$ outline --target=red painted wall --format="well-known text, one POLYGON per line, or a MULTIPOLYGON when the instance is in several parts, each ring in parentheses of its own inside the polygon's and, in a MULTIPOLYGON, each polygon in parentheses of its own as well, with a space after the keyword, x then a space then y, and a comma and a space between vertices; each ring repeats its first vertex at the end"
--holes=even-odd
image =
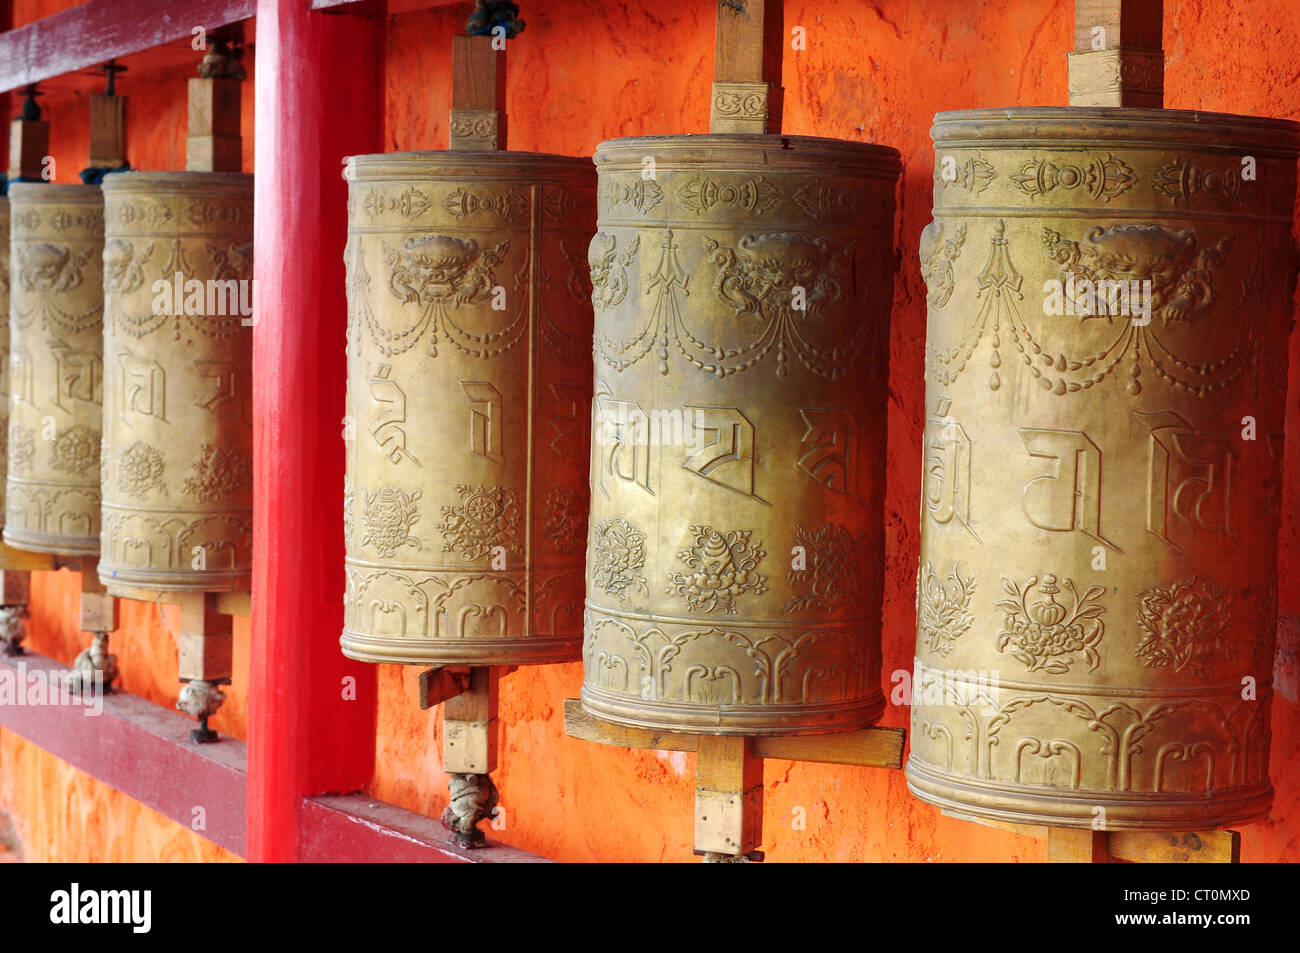
MULTIPOLYGON (((911 668, 923 372, 924 289, 917 264, 917 238, 930 217, 933 157, 928 131, 935 111, 976 106, 1063 105, 1066 100, 1065 50, 1071 46, 1073 2, 1060 0, 844 0, 833 4, 786 0, 785 27, 804 26, 809 48, 785 54, 785 132, 881 142, 899 149, 905 163, 898 224, 902 266, 895 289, 886 499, 885 672, 911 668)), ((588 156, 600 140, 617 136, 705 131, 713 53, 713 4, 705 0, 620 4, 587 0, 524 1, 527 30, 510 46, 510 123, 512 148, 588 156)), ((506 824, 493 837, 562 860, 691 860, 693 755, 610 750, 564 737, 561 700, 580 691, 579 664, 520 670, 503 681, 500 784, 506 824)), ((901 773, 772 761, 767 763, 766 846, 771 860, 1042 860, 1045 847, 1032 839, 946 818, 909 797, 901 773), (792 826, 795 807, 807 814, 806 830, 792 826)), ((1165 0, 1166 98, 1169 106, 1300 119, 1300 91, 1294 67, 1300 7, 1286 0, 1239 0, 1228 9, 1214 0, 1165 0)), ((1243 860, 1300 859, 1300 682, 1299 482, 1292 479, 1285 502, 1277 691, 1274 703, 1272 771, 1279 792, 1270 820, 1243 828, 1243 860)), ((461 25, 465 10, 456 6, 389 18, 386 147, 391 150, 446 148, 450 36, 461 25)), ((369 793, 415 810, 437 815, 447 800, 440 765, 441 717, 417 709, 414 669, 382 666, 375 771, 369 793)), ((129 142, 131 160, 145 168, 178 168, 183 159, 183 70, 127 75, 121 90, 131 96, 129 142)), ((127 608, 123 632, 114 639, 132 690, 165 704, 175 698, 174 617, 159 624, 152 605, 127 608)), ((36 576, 32 646, 67 661, 89 639, 76 634, 71 584, 36 576)), ((85 163, 85 99, 50 96, 61 181, 85 163)), ((242 736, 242 668, 236 667, 236 686, 217 727, 242 736)), ((27 769, 21 742, 0 746, 0 778, 27 769)), ((1300 433, 1300 361, 1293 354, 1288 429, 1300 433)), ((0 805, 27 821, 36 807, 0 781, 0 805)), ((144 821, 136 823, 133 856, 148 857, 160 841, 144 821)), ((62 828, 50 853, 82 857, 74 829, 62 828)), ((251 162, 251 101, 245 96, 245 159, 251 162)), ((65 4, 18 0, 17 23, 27 11, 65 4)), ((46 797, 58 796, 63 777, 47 774, 46 797)), ((906 710, 893 709, 883 723, 906 726, 906 710)), ((1287 453, 1287 473, 1299 473, 1294 439, 1287 453)))

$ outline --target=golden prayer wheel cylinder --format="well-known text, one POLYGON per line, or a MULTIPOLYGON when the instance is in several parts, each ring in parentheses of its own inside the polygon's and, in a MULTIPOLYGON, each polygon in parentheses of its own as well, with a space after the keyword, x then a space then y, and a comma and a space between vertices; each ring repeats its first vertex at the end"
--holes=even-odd
POLYGON ((252 442, 251 397, 253 177, 250 173, 124 172, 103 179, 106 227, 104 256, 106 398, 103 485, 104 530, 99 575, 109 587, 210 591, 246 590, 250 587, 252 555, 252 442))
POLYGON ((588 505, 585 475, 591 360, 591 314, 583 253, 593 228, 595 175, 589 160, 529 153, 449 151, 357 156, 349 159, 349 243, 345 253, 349 304, 345 532, 347 575, 342 649, 349 657, 375 662, 488 666, 577 660, 580 649, 583 547, 588 505))
POLYGON ((896 150, 867 144, 794 136, 714 134, 613 140, 598 146, 599 222, 589 253, 596 319, 589 541, 582 705, 589 713, 612 722, 657 729, 740 735, 831 732, 869 726, 884 709, 879 680, 883 541, 881 535, 888 325, 894 269, 893 208, 900 163, 896 150))
POLYGON ((939 113, 935 121, 934 221, 921 237, 922 272, 928 284, 927 377, 917 639, 908 783, 919 798, 960 813, 1013 822, 1108 829, 1201 829, 1259 817, 1271 803, 1268 761, 1287 345, 1297 256, 1291 233, 1299 127, 1287 121, 1148 109, 1036 108, 939 113))
POLYGON ((99 187, 15 182, 9 186, 11 237, 8 470, 4 542, 19 549, 68 556, 93 555, 99 551, 100 497, 99 482, 103 386, 102 289, 101 279, 104 238, 103 198, 99 187))
MULTIPOLYGON (((0 245, 0 471, 7 473, 7 451, 9 428, 9 307, 10 273, 9 264, 10 246, 8 238, 10 229, 9 203, 7 197, 0 196, 0 245)), ((0 530, 3 526, 4 500, 4 486, 7 481, 0 481, 0 530)))

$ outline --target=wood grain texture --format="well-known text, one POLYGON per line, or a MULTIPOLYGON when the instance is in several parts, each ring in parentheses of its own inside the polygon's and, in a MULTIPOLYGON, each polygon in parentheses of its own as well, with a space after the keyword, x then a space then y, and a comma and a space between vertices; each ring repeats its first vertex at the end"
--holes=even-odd
POLYGON ((1114 831, 1108 835, 1108 852, 1116 860, 1138 863, 1240 863, 1241 833, 1229 830, 1212 831, 1179 833, 1114 831))
POLYGON ((589 742, 608 746, 667 751, 696 751, 698 742, 697 735, 668 733, 638 728, 615 725, 596 718, 584 711, 578 699, 571 698, 564 701, 564 720, 565 734, 569 737, 589 742))
POLYGON ((1047 829, 1047 862, 1052 863, 1103 863, 1109 861, 1106 845, 1106 832, 1089 829, 1052 827, 1047 829))
POLYGON ((902 767, 906 730, 899 728, 878 727, 855 731, 821 735, 763 737, 754 738, 754 751, 760 757, 835 764, 854 765, 898 769, 902 767))
POLYGON ((1163 0, 1075 0, 1075 51, 1082 52, 1094 49, 1094 29, 1101 26, 1105 32, 1105 43, 1102 49, 1118 49, 1122 47, 1149 49, 1162 48, 1163 0))

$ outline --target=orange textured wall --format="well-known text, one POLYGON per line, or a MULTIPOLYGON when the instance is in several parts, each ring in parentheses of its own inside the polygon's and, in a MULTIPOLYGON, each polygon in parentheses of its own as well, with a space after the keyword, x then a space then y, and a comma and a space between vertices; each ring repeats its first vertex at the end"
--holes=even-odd
POLYGON ((241 858, 40 749, 8 731, 0 730, 0 804, 11 816, 22 859, 31 862, 101 862, 174 861, 238 862, 241 858))
MULTIPOLYGON (((785 132, 880 142, 899 149, 905 162, 898 223, 901 264, 894 300, 887 470, 884 666, 886 673, 911 667, 923 380, 924 290, 917 263, 918 236, 930 217, 933 156, 928 131, 934 112, 963 107, 1064 104, 1073 8, 1072 0, 844 0, 833 4, 786 0, 786 27, 804 26, 809 48, 785 56, 785 132)), ((713 4, 705 0, 523 2, 527 31, 511 45, 509 110, 512 148, 588 156, 602 139, 631 135, 706 131, 713 48, 713 4)), ((694 755, 608 749, 567 739, 562 731, 562 700, 581 689, 579 664, 520 670, 503 681, 500 785, 506 826, 493 837, 562 860, 690 860, 694 755)), ((1032 839, 943 817, 908 795, 901 773, 772 761, 766 763, 766 846, 771 860, 1041 861, 1045 847, 1032 839), (791 824, 796 807, 807 815, 805 831, 791 824)), ((1300 7, 1287 0, 1238 0, 1229 12, 1216 0, 1165 0, 1166 95, 1169 106, 1300 119, 1300 91, 1293 68, 1300 7)), ((1299 482, 1290 480, 1283 529, 1282 619, 1273 720, 1272 770, 1279 792, 1270 820, 1243 828, 1244 860, 1256 861, 1300 858, 1300 719, 1297 650, 1300 645, 1299 482)), ((386 147, 391 150, 446 147, 450 38, 462 23, 464 8, 459 6, 390 17, 386 147)), ((376 767, 370 794, 436 816, 447 802, 440 764, 441 717, 416 707, 416 668, 381 667, 376 767)), ((121 90, 130 96, 129 155, 142 168, 178 168, 184 156, 183 69, 166 69, 152 86, 148 72, 128 73, 121 90)), ((127 687, 165 705, 175 699, 174 618, 139 604, 127 606, 114 645, 127 672, 127 687)), ((110 810, 114 793, 64 767, 62 776, 10 735, 0 734, 0 805, 14 812, 20 832, 45 798, 62 804, 67 783, 110 810)), ((75 632, 75 588, 67 573, 34 575, 32 647, 67 661, 89 638, 75 632)), ((61 182, 84 164, 85 98, 82 93, 48 99, 61 182)), ((141 858, 187 830, 156 816, 135 818, 128 853, 141 858)), ((238 628, 236 685, 217 727, 242 737, 247 626, 238 628)), ((73 826, 46 823, 51 855, 82 857, 73 826)), ((67 5, 66 0, 17 0, 18 22, 67 5)), ((1294 357, 1287 429, 1297 433, 1300 360, 1294 357)), ((245 163, 251 162, 251 83, 245 99, 245 163)), ((907 710, 894 708, 883 723, 905 727, 907 710)), ((1297 473, 1297 440, 1287 451, 1288 473, 1297 473)))
MULTIPOLYGON (((1072 47, 1073 3, 1068 0, 856 0, 831 4, 786 0, 785 27, 804 26, 808 49, 784 55, 785 132, 879 142, 900 149, 904 164, 899 227, 902 267, 895 289, 890 378, 884 657, 886 673, 912 667, 925 300, 917 259, 918 235, 930 219, 933 165, 929 128, 934 112, 965 107, 1066 104, 1065 50, 1072 47)), ((703 0, 615 3, 604 0, 523 3, 527 30, 509 47, 510 148, 588 156, 601 140, 617 136, 707 132, 709 84, 713 65, 713 4, 703 0)), ((691 860, 694 756, 601 748, 564 737, 561 701, 580 692, 580 664, 518 670, 503 682, 500 716, 503 728, 499 784, 507 818, 499 839, 563 860, 691 860)), ((771 860, 1042 860, 1046 848, 1033 839, 946 818, 910 797, 900 772, 768 761, 764 842, 771 860), (798 806, 807 818, 805 831, 791 824, 798 806)), ((1229 16, 1212 0, 1165 0, 1168 105, 1292 118, 1300 117, 1300 92, 1292 69, 1300 9, 1285 0, 1237 2, 1229 16)), ((446 148, 450 91, 445 49, 463 14, 454 8, 400 15, 389 22, 386 147, 391 150, 446 148)), ((416 672, 386 666, 380 680, 380 732, 372 794, 416 810, 437 814, 447 801, 439 763, 441 719, 416 708, 416 672)), ((1296 702, 1296 567, 1290 559, 1281 602, 1293 623, 1285 627, 1272 753, 1278 796, 1272 819, 1243 829, 1247 860, 1300 859, 1300 720, 1296 702)), ((1284 541, 1289 559, 1296 549, 1294 480, 1284 541)), ((894 708, 883 723, 906 727, 907 709, 894 708)), ((1288 426, 1299 426, 1293 398, 1288 426)), ((1296 473, 1295 440, 1287 464, 1296 473)))

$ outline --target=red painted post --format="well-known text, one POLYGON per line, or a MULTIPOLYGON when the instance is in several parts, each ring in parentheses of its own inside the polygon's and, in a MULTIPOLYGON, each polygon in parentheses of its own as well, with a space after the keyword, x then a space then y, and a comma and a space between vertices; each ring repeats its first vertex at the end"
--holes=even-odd
POLYGON ((340 173, 343 156, 382 150, 384 26, 383 4, 331 13, 310 11, 306 0, 258 0, 256 64, 255 309, 254 348, 255 530, 249 719, 247 858, 256 861, 291 861, 298 858, 300 804, 303 796, 357 790, 373 773, 376 686, 373 666, 345 661, 338 646, 342 620, 345 339, 346 316, 343 257, 346 234, 346 189, 340 173), (345 677, 355 678, 356 700, 344 699, 345 677))

